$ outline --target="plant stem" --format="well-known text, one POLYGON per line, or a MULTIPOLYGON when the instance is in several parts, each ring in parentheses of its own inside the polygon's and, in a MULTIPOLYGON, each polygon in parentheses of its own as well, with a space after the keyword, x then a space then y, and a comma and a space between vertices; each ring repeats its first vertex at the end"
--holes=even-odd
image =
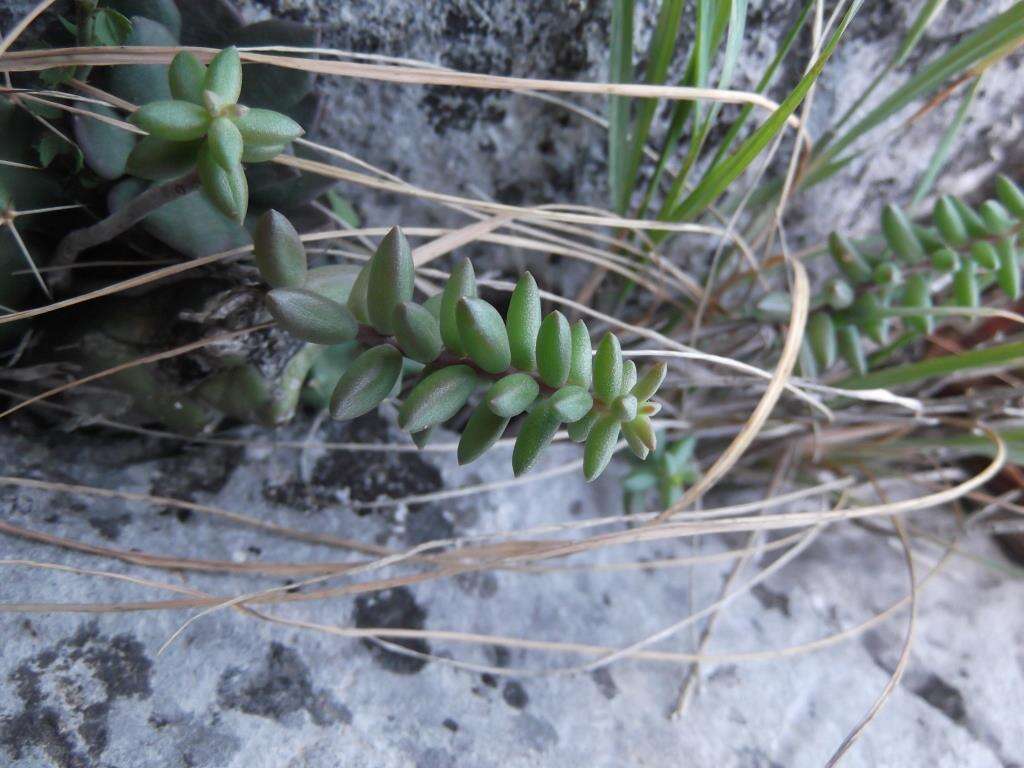
MULTIPOLYGON (((81 252, 109 241, 121 234, 154 211, 165 205, 198 189, 200 184, 197 170, 193 170, 186 175, 151 187, 108 217, 90 226, 70 232, 59 244, 51 266, 58 267, 70 267, 81 252)), ((70 270, 58 271, 52 282, 55 288, 62 284, 66 285, 70 275, 70 270)))

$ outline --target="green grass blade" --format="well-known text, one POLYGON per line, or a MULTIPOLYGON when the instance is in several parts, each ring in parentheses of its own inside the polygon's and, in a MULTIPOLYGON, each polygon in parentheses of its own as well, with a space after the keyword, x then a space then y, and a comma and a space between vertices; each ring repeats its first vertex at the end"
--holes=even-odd
MULTIPOLYGON (((664 0, 660 6, 656 26, 648 48, 645 82, 649 84, 664 84, 676 47, 684 0, 664 0)), ((651 124, 659 103, 657 99, 644 99, 639 102, 636 116, 629 138, 629 153, 623 187, 624 198, 617 201, 617 210, 623 212, 628 208, 629 198, 635 186, 651 124)))
POLYGON ((925 0, 901 45, 894 57, 891 67, 895 68, 903 65, 910 54, 917 45, 927 28, 931 23, 942 11, 948 0, 925 0))
POLYGON ((776 110, 740 146, 736 152, 708 171, 693 192, 676 207, 668 218, 675 221, 689 219, 706 209, 754 160, 785 126, 787 120, 795 111, 821 73, 863 1, 856 0, 848 10, 817 59, 793 90, 776 110))
MULTIPOLYGON (((621 213, 620 202, 627 195, 625 186, 630 108, 629 98, 613 95, 609 100, 608 110, 609 122, 609 146, 608 150, 609 182, 612 206, 621 213)), ((630 83, 634 80, 632 60, 634 5, 633 0, 613 0, 612 13, 612 32, 609 71, 609 81, 616 83, 630 83)))
POLYGON ((851 389, 885 388, 917 382, 926 379, 974 369, 1024 362, 1024 342, 1014 342, 981 349, 977 349, 957 354, 936 357, 913 363, 893 367, 870 373, 860 377, 852 377, 844 380, 835 386, 851 389))
POLYGON ((985 58, 999 51, 1024 40, 1024 3, 1018 3, 984 24, 944 54, 938 57, 898 88, 824 151, 821 157, 833 157, 847 148, 855 141, 919 98, 931 92, 985 58))
POLYGON ((945 131, 931 159, 927 168, 921 177, 910 205, 912 209, 925 198, 931 190, 937 177, 944 167, 955 144, 956 139, 973 103, 982 78, 980 75, 971 84, 968 90, 964 95, 953 119, 945 131))

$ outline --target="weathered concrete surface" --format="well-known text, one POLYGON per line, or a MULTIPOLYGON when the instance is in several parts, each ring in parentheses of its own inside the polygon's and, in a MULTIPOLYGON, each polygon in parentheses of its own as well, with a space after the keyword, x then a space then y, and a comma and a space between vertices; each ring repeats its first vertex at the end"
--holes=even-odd
MULTIPOLYGON (((725 661, 704 667, 703 685, 681 723, 665 719, 682 675, 676 666, 623 661, 589 675, 497 677, 394 655, 356 641, 273 625, 224 611, 202 619, 160 657, 155 652, 191 611, 93 615, 0 615, 0 761, 13 768, 195 766, 203 768, 521 766, 636 765, 813 766, 822 764, 885 686, 906 630, 907 612, 821 652, 773 661, 725 661)), ((459 470, 449 454, 391 456, 354 475, 350 453, 192 446, 120 435, 99 441, 97 435, 15 434, 8 428, 0 442, 5 473, 192 499, 297 528, 401 546, 433 539, 616 514, 618 496, 612 480, 589 488, 575 474, 473 498, 358 514, 345 507, 348 499, 420 493, 509 477, 507 452, 499 449, 479 466, 459 470)), ((915 644, 906 680, 843 764, 854 766, 1012 766, 1024 764, 1024 625, 1018 582, 959 557, 920 596, 915 644)), ((272 608, 270 613, 340 626, 408 626, 617 645, 636 640, 688 614, 689 573, 684 568, 622 572, 489 573, 356 598, 272 608)), ((885 540, 846 525, 826 530, 798 560, 736 602, 718 625, 710 651, 724 653, 786 648, 855 626, 905 594, 907 577, 900 552, 885 540)), ((132 503, 4 487, 0 489, 0 518, 22 527, 105 546, 244 563, 340 559, 340 552, 275 537, 205 515, 132 503)), ((4 566, 3 601, 112 601, 161 599, 171 594, 93 577, 4 566)), ((1 556, 134 574, 225 595, 286 583, 281 579, 168 574, 13 538, 2 538, 1 556)), ((416 649, 474 663, 541 670, 580 662, 578 658, 429 640, 416 649)), ((605 551, 586 561, 593 564, 689 555, 688 542, 605 551)), ((715 599, 728 566, 718 562, 695 569, 691 587, 697 608, 715 599)), ((377 440, 389 433, 373 418, 350 430, 334 427, 323 438, 377 440)), ((659 648, 689 650, 695 640, 688 629, 659 648)), ((715 538, 701 544, 704 554, 742 543, 715 538)), ((1000 560, 984 539, 969 539, 965 546, 1000 560)), ((308 424, 279 432, 279 438, 302 438, 308 424)), ((553 451, 551 463, 575 457, 572 447, 553 451)), ((934 563, 931 555, 918 561, 919 577, 934 563)), ((947 514, 934 510, 919 517, 924 522, 947 514)))

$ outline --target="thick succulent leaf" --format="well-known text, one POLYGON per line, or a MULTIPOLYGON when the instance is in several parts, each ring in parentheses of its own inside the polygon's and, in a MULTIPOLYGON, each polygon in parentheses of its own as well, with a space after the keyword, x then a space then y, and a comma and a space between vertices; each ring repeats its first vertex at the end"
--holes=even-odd
POLYGON ((459 300, 464 297, 477 297, 475 276, 472 264, 468 259, 463 259, 454 268, 446 284, 442 294, 440 314, 440 323, 442 338, 445 346, 456 355, 462 356, 467 353, 461 340, 457 316, 457 308, 459 300))
POLYGON ((332 395, 330 405, 330 414, 335 420, 346 420, 356 418, 373 410, 388 396, 401 376, 403 361, 401 353, 391 345, 379 345, 364 352, 352 363, 339 380, 332 395))
POLYGON ((586 416, 593 406, 593 398, 587 390, 575 385, 566 385, 556 392, 548 399, 548 405, 554 412, 561 422, 570 424, 578 421, 586 416))
POLYGON ((434 431, 433 427, 411 434, 410 436, 416 446, 420 449, 424 448, 428 443, 434 431))
POLYGON ((657 435, 652 422, 650 418, 646 415, 641 414, 631 421, 623 425, 624 430, 627 425, 632 433, 638 437, 648 450, 652 452, 657 449, 657 435))
POLYGON ((176 100, 188 101, 201 106, 204 104, 203 93, 205 89, 206 68, 194 55, 187 51, 181 51, 173 59, 168 71, 168 78, 171 95, 176 100))
POLYGON ((381 241, 369 263, 369 273, 367 281, 367 302, 366 307, 370 322, 381 333, 390 335, 393 331, 393 317, 395 308, 401 303, 412 300, 414 285, 414 267, 408 241, 398 227, 393 227, 381 241))
POLYGON ((502 373, 508 369, 511 363, 511 356, 508 335, 503 321, 497 310, 487 302, 478 298, 464 297, 459 300, 456 309, 459 334, 462 345, 469 356, 482 370, 493 374, 502 373))
MULTIPOLYGON (((902 302, 904 306, 914 309, 929 309, 932 305, 929 281, 922 273, 915 273, 908 277, 903 293, 902 302)), ((905 322, 908 327, 922 334, 930 334, 934 328, 934 317, 927 314, 905 318, 905 322)))
POLYGON ((659 389, 667 373, 667 364, 663 362, 659 362, 647 368, 644 374, 638 381, 631 391, 636 397, 639 402, 643 403, 650 399, 659 389))
POLYGON ((144 136, 135 145, 127 159, 125 171, 130 175, 149 180, 160 181, 178 177, 189 171, 196 163, 202 140, 187 142, 167 141, 151 136, 144 136))
POLYGON ((621 430, 629 448, 640 460, 645 460, 651 451, 643 442, 638 435, 631 422, 626 422, 621 424, 621 430))
POLYGON ((892 204, 887 204, 883 210, 881 224, 883 233, 887 242, 897 256, 908 263, 913 264, 918 262, 924 258, 924 249, 905 214, 900 208, 892 204))
POLYGON ((635 396, 628 394, 619 397, 614 401, 612 409, 613 414, 621 421, 631 421, 637 417, 639 404, 635 396))
POLYGON ((837 330, 837 342, 839 354, 854 373, 859 376, 866 374, 868 370, 867 362, 859 329, 853 325, 844 325, 837 330))
POLYGON ((620 433, 620 421, 611 415, 606 415, 599 419, 591 431, 587 439, 584 452, 584 474, 587 481, 593 481, 604 471, 611 459, 620 433))
POLYGON ((837 343, 835 327, 831 316, 824 312, 817 312, 808 320, 807 333, 807 338, 819 369, 826 372, 835 362, 837 351, 837 343))
POLYGON ((854 284, 859 284, 869 281, 873 272, 867 261, 854 244, 845 236, 836 232, 831 232, 828 241, 829 251, 833 260, 842 273, 854 284))
POLYGON ((208 131, 207 138, 210 154, 213 160, 226 170, 230 171, 241 163, 243 152, 243 144, 241 135, 233 123, 227 117, 218 117, 211 122, 208 131))
POLYGON ((583 320, 579 319, 571 327, 571 359, 568 383, 589 390, 592 384, 592 362, 593 353, 589 331, 583 320))
POLYGON ((552 387, 561 387, 568 379, 572 357, 572 344, 571 333, 568 322, 562 313, 556 310, 547 315, 541 324, 537 339, 536 357, 538 371, 543 382, 552 387))
POLYGON ((171 100, 152 102, 141 107, 131 116, 130 121, 157 138, 167 141, 193 141, 204 136, 210 124, 210 116, 203 107, 186 101, 171 100))
POLYGON ((877 344, 885 344, 888 334, 887 322, 884 313, 884 309, 874 294, 866 292, 859 295, 851 310, 859 328, 869 335, 877 344))
POLYGON ((227 217, 239 223, 244 221, 248 205, 248 192, 247 181, 241 164, 236 165, 232 170, 225 169, 212 158, 208 148, 205 144, 200 150, 197 166, 203 192, 208 200, 227 217))
POLYGON ((204 86, 204 91, 209 91, 216 95, 222 103, 228 105, 237 103, 241 91, 242 79, 242 70, 238 50, 234 45, 219 51, 208 64, 204 86))
POLYGON ((247 145, 273 146, 286 144, 302 135, 304 131, 301 125, 291 118, 281 113, 266 109, 258 108, 250 108, 234 120, 246 144, 247 145))
POLYGON ((902 272, 899 267, 895 262, 881 262, 875 266, 872 276, 873 281, 876 285, 883 286, 891 286, 900 284, 902 281, 902 272))
POLYGON ((594 359, 594 391, 597 399, 607 404, 612 402, 621 389, 624 363, 618 338, 610 332, 605 334, 597 349, 594 359))
POLYGON ((477 381, 476 373, 467 365, 456 365, 443 368, 429 375, 417 384, 399 409, 398 420, 401 427, 410 432, 416 432, 443 423, 455 415, 465 404, 475 388, 477 381))
POLYGON ((182 17, 177 5, 173 0, 106 0, 105 6, 115 10, 129 18, 137 16, 160 23, 175 39, 180 36, 182 24, 182 17))
POLYGON ((971 257, 977 266, 985 270, 995 270, 998 266, 999 260, 994 246, 989 241, 979 241, 972 244, 971 249, 971 257))
POLYGON ((854 290, 850 284, 845 280, 838 278, 832 278, 824 285, 823 295, 826 302, 832 309, 841 310, 851 306, 855 298, 854 290))
POLYGON ((937 271, 946 273, 954 272, 960 268, 961 262, 958 254, 954 251, 948 248, 944 248, 936 251, 930 255, 932 265, 937 271))
POLYGON ((582 443, 586 441, 593 427, 597 421, 604 413, 595 408, 590 411, 581 419, 567 426, 568 435, 573 442, 582 443))
POLYGON ((508 425, 510 419, 496 415, 484 404, 480 404, 470 417, 463 431, 458 445, 457 456, 459 465, 464 465, 473 461, 484 453, 500 439, 508 425))
POLYGON ((342 305, 346 306, 359 270, 352 264, 331 264, 307 270, 304 287, 330 299, 342 305))
MULTIPOLYGON (((195 258, 232 249, 250 244, 251 240, 247 231, 237 223, 227 218, 210 203, 201 191, 197 191, 162 206, 145 217, 142 222, 143 230, 182 254, 195 258)), ((108 205, 111 211, 115 211, 146 189, 146 184, 136 179, 126 179, 114 187, 108 197, 108 205)))
POLYGON ((1018 262, 1017 250, 1015 237, 1003 237, 997 243, 997 251, 999 259, 999 264, 996 279, 999 286, 1006 296, 1013 300, 1019 299, 1021 292, 1021 285, 1020 266, 1018 262))
POLYGON ((125 15, 109 7, 104 7, 96 10, 92 18, 92 39, 89 43, 100 46, 121 46, 127 41, 132 29, 132 23, 125 15))
POLYGON ((953 283, 954 301, 957 306, 974 308, 980 305, 980 295, 975 264, 971 261, 965 261, 959 270, 953 275, 953 283))
MULTIPOLYGON (((155 65, 122 65, 111 68, 107 85, 107 89, 116 96, 136 105, 144 105, 151 102, 170 100, 172 96, 169 86, 167 65, 157 64, 155 65)), ((171 47, 177 45, 177 37, 164 25, 142 15, 129 17, 132 23, 132 30, 126 42, 126 46, 150 46, 171 47)))
POLYGON ((269 162, 279 155, 285 152, 287 145, 283 144, 271 145, 251 145, 244 145, 241 157, 242 162, 249 163, 260 163, 269 162))
MULTIPOLYGON (((90 117, 75 114, 71 117, 76 141, 83 154, 86 165, 103 179, 111 180, 121 177, 125 172, 127 162, 136 142, 135 136, 126 130, 90 117)), ((108 107, 83 103, 82 109, 113 118, 119 118, 118 113, 108 107)))
POLYGON ((1010 212, 1014 216, 1018 219, 1024 219, 1024 191, 1007 176, 1001 174, 997 177, 995 186, 997 196, 1002 203, 1010 212))
POLYGON ((367 262, 359 272, 352 287, 347 303, 347 307, 357 322, 363 325, 370 325, 367 303, 367 294, 370 271, 370 262, 367 262))
POLYGON ((305 283, 307 275, 307 259, 304 247, 298 233, 287 218, 277 211, 271 210, 264 213, 260 218, 254 233, 254 261, 264 280, 273 287, 300 287, 305 283))
POLYGON ((394 309, 393 324, 395 337, 406 356, 421 363, 430 363, 440 354, 442 347, 439 324, 436 318, 425 308, 412 302, 403 302, 394 309))
POLYGON ((623 370, 623 379, 619 390, 620 394, 625 394, 630 392, 637 382, 638 374, 636 365, 633 360, 628 359, 624 361, 623 370))
POLYGON ((539 393, 539 386, 534 378, 528 374, 519 372, 508 375, 491 385, 484 398, 486 404, 496 415, 508 418, 516 416, 526 410, 535 400, 539 393))
POLYGON ((798 355, 796 367, 799 374, 804 378, 812 380, 818 377, 817 363, 806 334, 802 341, 798 355))
POLYGON ((965 245, 969 238, 966 226, 951 198, 943 195, 936 200, 933 210, 933 220, 944 240, 951 245, 959 247, 965 245))
POLYGON ((557 431, 560 423, 558 417, 546 402, 538 404, 523 421, 514 445, 512 461, 513 473, 517 477, 530 470, 535 464, 541 453, 550 443, 557 431))
POLYGON ((968 235, 973 238, 982 238, 986 237, 990 234, 985 226, 984 222, 976 211, 958 198, 950 196, 948 199, 965 225, 968 235))
POLYGON ((1007 209, 1001 204, 994 200, 987 200, 979 207, 979 214, 987 229, 992 235, 999 235, 1007 233, 1015 226, 1015 222, 1007 209))
POLYGON ((530 272, 524 272, 520 277, 510 298, 507 316, 507 323, 513 367, 523 371, 533 371, 536 365, 536 355, 537 337, 541 324, 541 305, 539 291, 535 280, 530 272))
POLYGON ((304 341, 327 345, 340 343, 354 338, 358 329, 354 320, 345 307, 312 291, 302 288, 275 288, 266 295, 266 308, 281 327, 292 335, 304 341))

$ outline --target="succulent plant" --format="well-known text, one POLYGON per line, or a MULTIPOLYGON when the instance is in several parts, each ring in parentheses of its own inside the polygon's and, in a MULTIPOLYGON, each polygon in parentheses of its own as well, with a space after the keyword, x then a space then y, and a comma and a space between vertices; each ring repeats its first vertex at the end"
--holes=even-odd
POLYGON ((475 460, 501 438, 513 418, 523 417, 511 460, 516 476, 530 469, 564 423, 572 439, 585 444, 584 475, 592 481, 605 469, 622 434, 633 452, 642 459, 657 447, 651 418, 661 407, 651 400, 665 377, 666 365, 655 364, 640 377, 632 361, 625 361, 616 335, 606 333, 593 356, 589 332, 581 319, 572 325, 556 309, 543 318, 538 287, 529 272, 522 274, 513 292, 506 317, 477 293, 473 266, 466 258, 455 266, 441 294, 420 305, 413 301, 415 270, 409 244, 397 226, 388 233, 356 277, 344 304, 325 294, 307 263, 305 251, 296 231, 282 214, 270 210, 260 220, 254 240, 254 258, 262 275, 272 287, 266 298, 267 309, 280 326, 299 339, 320 344, 350 344, 355 339, 363 348, 335 383, 328 408, 335 419, 344 420, 362 416, 402 390, 403 369, 414 363, 419 374, 398 408, 398 422, 422 446, 433 428, 456 416, 481 389, 482 395, 466 422, 457 451, 461 465, 475 460))
POLYGON ((657 491, 660 507, 666 509, 680 498, 687 487, 695 483, 700 477, 699 467, 694 459, 694 451, 696 447, 696 437, 688 436, 672 442, 660 440, 657 448, 644 459, 632 461, 633 467, 623 481, 623 504, 627 512, 637 511, 651 491, 657 491))
POLYGON ((292 140, 302 135, 303 129, 296 121, 284 114, 264 108, 250 108, 238 103, 242 87, 242 69, 238 50, 234 46, 221 50, 205 67, 191 52, 183 51, 175 56, 168 71, 171 99, 144 103, 131 117, 131 121, 149 133, 135 147, 126 161, 133 174, 149 178, 167 174, 166 165, 176 166, 182 172, 195 164, 204 195, 217 209, 236 222, 244 221, 249 201, 249 190, 243 164, 265 162, 280 154, 292 140))
MULTIPOLYGON (((930 226, 915 226, 897 206, 889 204, 882 211, 880 226, 884 249, 873 254, 840 233, 831 233, 828 244, 830 254, 842 277, 830 280, 812 302, 816 310, 809 319, 799 363, 802 374, 812 377, 829 369, 841 358, 854 374, 863 375, 869 367, 865 336, 881 349, 931 333, 935 326, 934 306, 979 308, 983 292, 994 285, 1011 301, 1021 297, 1020 252, 1018 237, 1024 225, 1024 192, 1006 176, 997 177, 995 199, 985 201, 977 210, 953 196, 940 196, 935 203, 930 226), (902 325, 900 339, 893 341, 893 326, 897 320, 902 325)), ((759 302, 757 314, 763 317, 788 315, 788 298, 771 293, 759 302)))

